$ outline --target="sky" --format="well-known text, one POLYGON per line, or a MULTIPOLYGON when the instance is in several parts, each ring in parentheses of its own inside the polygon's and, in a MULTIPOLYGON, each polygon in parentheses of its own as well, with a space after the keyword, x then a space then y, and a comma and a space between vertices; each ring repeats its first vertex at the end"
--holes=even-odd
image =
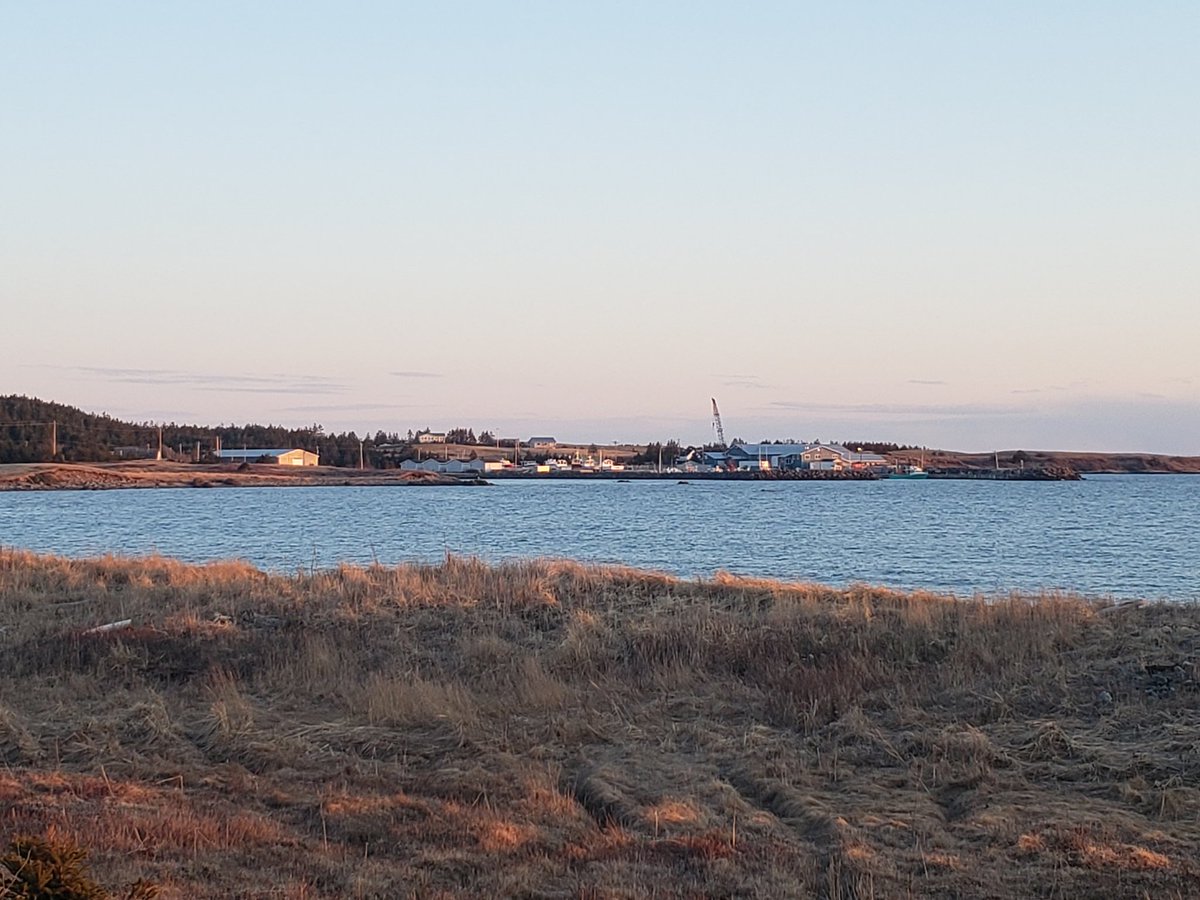
POLYGON ((135 420, 206 424, 258 422, 365 432, 457 427, 595 441, 712 440, 710 397, 718 398, 727 437, 883 441, 965 450, 1025 448, 1200 453, 1200 3, 1188 2, 561 3, 209 2, 5 3, 0 12, 0 388, 135 420))

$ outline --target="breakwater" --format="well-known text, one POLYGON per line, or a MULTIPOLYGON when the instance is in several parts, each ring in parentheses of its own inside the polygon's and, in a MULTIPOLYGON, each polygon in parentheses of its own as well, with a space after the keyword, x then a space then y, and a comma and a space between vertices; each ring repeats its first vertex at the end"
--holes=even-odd
MULTIPOLYGON (((645 481, 656 480, 679 481, 875 481, 888 478, 890 473, 871 470, 811 470, 801 469, 722 472, 676 472, 672 473, 648 471, 584 471, 570 470, 546 472, 512 471, 490 472, 485 477, 490 480, 572 480, 645 481)), ((926 470, 929 478, 944 480, 976 480, 1037 482, 1082 480, 1079 473, 1069 468, 1056 466, 1016 469, 992 469, 961 467, 939 467, 926 470)))
POLYGON ((947 479, 1009 481, 1078 481, 1083 477, 1073 469, 1061 466, 1046 466, 1044 467, 1012 468, 1007 469, 956 467, 933 468, 928 470, 930 478, 947 479))

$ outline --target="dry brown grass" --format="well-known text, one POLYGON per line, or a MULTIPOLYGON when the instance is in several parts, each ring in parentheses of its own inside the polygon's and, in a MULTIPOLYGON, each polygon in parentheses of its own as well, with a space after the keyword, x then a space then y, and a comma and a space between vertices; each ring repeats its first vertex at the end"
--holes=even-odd
POLYGON ((243 468, 240 464, 196 464, 160 461, 123 462, 90 464, 62 463, 0 464, 0 491, 125 489, 130 488, 185 488, 347 485, 451 485, 459 483, 455 478, 424 471, 364 470, 323 466, 317 467, 297 467, 254 463, 243 468))
POLYGON ((403 896, 1182 897, 1200 896, 1200 721, 1197 716, 1200 610, 1190 606, 1121 607, 1066 596, 1016 597, 990 603, 856 586, 844 591, 722 576, 706 582, 550 561, 493 566, 457 557, 435 566, 348 568, 295 576, 268 575, 240 562, 192 566, 161 558, 68 560, 0 550, 0 840, 24 832, 65 837, 91 849, 96 876, 113 885, 146 876, 164 884, 166 898, 403 896), (132 618, 129 629, 88 635, 87 628, 132 618))

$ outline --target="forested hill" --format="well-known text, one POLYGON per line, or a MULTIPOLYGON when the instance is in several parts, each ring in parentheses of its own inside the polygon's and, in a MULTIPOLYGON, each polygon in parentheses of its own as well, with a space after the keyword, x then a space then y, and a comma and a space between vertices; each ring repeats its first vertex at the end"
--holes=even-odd
MULTIPOLYGON (((103 414, 92 414, 71 406, 15 395, 0 396, 0 463, 50 461, 53 439, 56 459, 77 462, 99 462, 148 454, 152 457, 159 443, 159 423, 128 423, 103 414)), ((360 437, 354 433, 326 434, 318 424, 302 429, 256 425, 208 427, 170 423, 161 425, 164 455, 171 458, 191 458, 198 441, 203 455, 211 453, 219 437, 223 448, 302 448, 319 453, 323 465, 358 465, 360 437)), ((375 445, 402 443, 405 439, 396 434, 377 433, 372 436, 362 436, 368 465, 375 445)))

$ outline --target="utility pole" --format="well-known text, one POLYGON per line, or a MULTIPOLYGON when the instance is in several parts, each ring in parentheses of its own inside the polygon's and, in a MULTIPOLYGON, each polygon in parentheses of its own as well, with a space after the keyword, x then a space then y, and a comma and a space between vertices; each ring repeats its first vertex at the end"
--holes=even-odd
POLYGON ((56 420, 52 420, 50 424, 51 426, 51 462, 57 457, 57 432, 56 434, 57 424, 56 420))
POLYGON ((360 439, 359 470, 363 470, 365 468, 364 463, 364 439, 360 439))
POLYGON ((158 432, 158 445, 156 457, 157 462, 163 460, 163 441, 162 426, 160 425, 157 430, 158 432))

